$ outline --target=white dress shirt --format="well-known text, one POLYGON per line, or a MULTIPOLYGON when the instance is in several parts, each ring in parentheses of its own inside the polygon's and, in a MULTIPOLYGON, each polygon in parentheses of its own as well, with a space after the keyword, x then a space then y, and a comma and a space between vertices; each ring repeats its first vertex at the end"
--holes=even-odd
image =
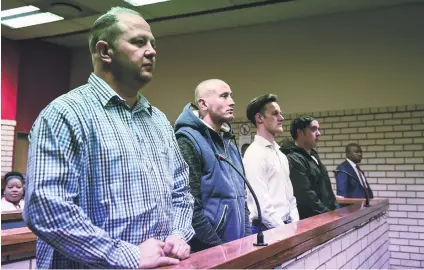
POLYGON ((361 173, 363 178, 362 179, 365 179, 365 177, 362 173, 358 171, 356 163, 355 163, 349 159, 348 158, 346 159, 353 168, 356 173, 356 174, 361 185, 363 186, 363 184, 361 178, 360 173, 361 173))
MULTIPOLYGON (((289 215, 293 223, 299 220, 299 215, 297 207, 296 199, 293 194, 293 188, 289 177, 290 173, 288 159, 279 149, 279 145, 275 141, 271 143, 263 137, 256 135, 253 143, 250 145, 245 153, 243 161, 247 178, 256 194, 261 208, 263 223, 268 228, 274 228, 285 224, 284 221, 289 215)), ((257 209, 252 195, 248 191, 247 203, 251 213, 250 216, 251 220, 258 218, 257 209)))

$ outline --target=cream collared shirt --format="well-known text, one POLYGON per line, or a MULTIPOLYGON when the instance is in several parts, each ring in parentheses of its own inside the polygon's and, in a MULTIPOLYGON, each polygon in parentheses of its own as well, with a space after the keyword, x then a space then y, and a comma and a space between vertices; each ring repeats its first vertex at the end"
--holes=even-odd
POLYGON ((1 212, 15 211, 19 210, 23 210, 25 202, 24 203, 24 199, 21 199, 18 205, 20 207, 16 207, 15 204, 11 203, 12 202, 7 201, 5 197, 4 196, 1 200, 1 212))
POLYGON ((364 179, 365 179, 365 175, 364 175, 360 172, 358 170, 356 166, 357 166, 354 162, 347 158, 348 159, 346 159, 353 168, 356 173, 356 177, 357 176, 359 181, 362 186, 363 186, 363 184, 361 180, 361 178, 359 174, 361 173, 363 178, 364 179))
MULTIPOLYGON (((284 225, 284 220, 289 215, 294 223, 299 220, 299 215, 297 207, 296 199, 293 194, 293 188, 289 177, 290 173, 288 159, 279 149, 279 145, 274 141, 273 144, 261 136, 256 135, 253 143, 250 145, 245 153, 243 161, 247 178, 256 194, 261 208, 263 223, 269 228, 273 228, 284 225)), ((253 196, 248 192, 247 202, 249 207, 251 220, 256 219, 258 215, 253 196)))

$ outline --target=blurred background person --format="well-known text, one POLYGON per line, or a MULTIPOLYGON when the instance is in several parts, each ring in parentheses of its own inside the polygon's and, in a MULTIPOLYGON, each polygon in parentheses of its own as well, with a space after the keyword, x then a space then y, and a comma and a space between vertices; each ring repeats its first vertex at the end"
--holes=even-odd
POLYGON ((337 168, 338 173, 336 174, 337 192, 337 197, 348 198, 366 198, 366 194, 370 199, 373 198, 373 193, 367 181, 364 173, 359 165, 362 159, 362 150, 360 146, 356 143, 351 143, 346 146, 346 160, 340 164, 337 168))
POLYGON ((4 195, 1 201, 1 212, 20 210, 24 208, 24 183, 25 183, 23 175, 19 172, 12 171, 7 173, 4 178, 5 184, 4 195))

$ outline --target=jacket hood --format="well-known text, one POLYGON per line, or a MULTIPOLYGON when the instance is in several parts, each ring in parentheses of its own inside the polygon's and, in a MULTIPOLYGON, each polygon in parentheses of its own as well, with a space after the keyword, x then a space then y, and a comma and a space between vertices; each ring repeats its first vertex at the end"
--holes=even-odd
POLYGON ((280 150, 285 154, 287 154, 293 151, 296 151, 298 147, 295 145, 295 141, 291 139, 284 139, 280 146, 280 150))
MULTIPOLYGON (((307 151, 302 148, 301 148, 296 145, 294 140, 290 139, 291 140, 284 140, 281 146, 280 145, 280 150, 286 155, 292 152, 301 154, 309 157, 310 155, 307 151)), ((317 152, 313 149, 311 149, 311 155, 318 156, 317 152)))
MULTIPOLYGON (((189 103, 184 107, 183 111, 175 122, 174 127, 176 133, 180 128, 185 127, 189 127, 193 129, 197 130, 202 133, 206 132, 208 129, 214 131, 206 122, 199 118, 199 111, 197 106, 193 103, 189 103)), ((233 135, 233 131, 231 125, 228 123, 224 123, 221 128, 221 131, 231 136, 233 135)))

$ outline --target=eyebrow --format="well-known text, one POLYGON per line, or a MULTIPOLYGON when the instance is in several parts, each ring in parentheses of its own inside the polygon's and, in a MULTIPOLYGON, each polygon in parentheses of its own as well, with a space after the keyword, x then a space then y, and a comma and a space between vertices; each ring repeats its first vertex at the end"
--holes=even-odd
POLYGON ((145 39, 147 39, 151 41, 156 41, 154 37, 154 36, 146 34, 138 34, 130 38, 130 40, 145 39))

